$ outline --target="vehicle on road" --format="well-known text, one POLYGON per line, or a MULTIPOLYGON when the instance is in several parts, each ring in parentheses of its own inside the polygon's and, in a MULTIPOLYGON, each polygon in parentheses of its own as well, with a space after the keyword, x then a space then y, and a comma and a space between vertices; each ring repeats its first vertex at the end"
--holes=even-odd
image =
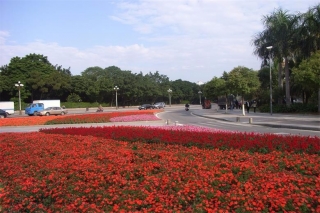
POLYGON ((202 108, 205 109, 211 109, 212 105, 211 106, 211 101, 207 99, 205 99, 202 105, 202 108))
POLYGON ((99 106, 96 112, 103 112, 103 108, 102 105, 99 105, 99 106))
POLYGON ((25 108, 25 114, 28 114, 29 116, 36 115, 41 111, 48 108, 49 107, 60 107, 60 100, 34 100, 29 106, 25 108))
POLYGON ((150 109, 154 109, 154 106, 150 104, 141 104, 143 105, 139 106, 139 110, 145 110, 150 109))
POLYGON ((7 115, 11 115, 14 114, 14 102, 12 101, 0 101, 0 109, 1 109, 7 113, 7 115))
POLYGON ((9 114, 5 111, 1 109, 0 110, 0 118, 6 118, 8 115, 9 114))
POLYGON ((185 105, 185 110, 188 111, 189 111, 189 104, 187 102, 185 105))
POLYGON ((165 107, 165 103, 163 102, 158 102, 154 104, 153 107, 157 109, 160 109, 165 107))
POLYGON ((67 110, 60 107, 49 107, 45 109, 38 112, 37 111, 37 115, 42 116, 57 115, 64 115, 68 113, 68 111, 67 110))

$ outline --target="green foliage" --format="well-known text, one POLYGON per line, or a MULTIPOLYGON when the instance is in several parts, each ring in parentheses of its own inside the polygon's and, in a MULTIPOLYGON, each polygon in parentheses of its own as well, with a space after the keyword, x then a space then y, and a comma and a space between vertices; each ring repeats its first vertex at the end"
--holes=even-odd
MULTIPOLYGON (((307 100, 315 94, 319 93, 320 85, 320 51, 317 51, 317 52, 311 55, 311 57, 306 60, 303 60, 298 67, 293 69, 292 73, 293 83, 294 81, 294 86, 297 87, 298 91, 302 92, 306 96, 306 100, 307 100)), ((318 100, 318 104, 320 104, 320 100, 318 100)), ((319 113, 320 111, 320 106, 319 108, 319 113)))
POLYGON ((108 107, 111 105, 107 103, 102 103, 92 102, 94 103, 86 102, 61 102, 61 106, 65 106, 67 108, 96 108, 96 110, 101 103, 102 107, 108 107))
POLYGON ((72 93, 68 96, 67 101, 70 102, 79 102, 79 100, 81 100, 80 96, 78 94, 72 93))
MULTIPOLYGON (((194 99, 195 100, 198 100, 197 103, 199 102, 198 92, 200 89, 195 83, 187 82, 189 81, 184 81, 180 79, 177 80, 172 82, 172 100, 175 100, 171 103, 180 103, 178 104, 187 103, 192 103, 194 99)), ((166 90, 166 94, 168 94, 167 92, 166 90)), ((168 87, 167 91, 169 89, 168 87)))
MULTIPOLYGON (((212 80, 205 84, 204 88, 204 92, 210 95, 207 95, 208 98, 213 100, 217 99, 218 96, 223 96, 229 93, 229 90, 227 86, 226 81, 223 77, 220 78, 214 77, 212 80)), ((224 75, 226 76, 227 74, 225 73, 224 75)))
POLYGON ((3 78, 2 93, 4 97, 8 100, 17 95, 17 88, 13 86, 19 81, 24 85, 21 89, 21 96, 22 100, 27 100, 27 102, 32 102, 32 100, 43 99, 56 99, 60 97, 59 90, 65 89, 69 87, 69 83, 70 71, 57 66, 53 66, 45 56, 37 54, 30 54, 22 58, 16 57, 12 58, 8 66, 2 66, 0 74, 2 80, 3 78))
MULTIPOLYGON (((289 106, 292 94, 291 90, 299 95, 303 95, 307 98, 311 95, 310 93, 317 91, 314 86, 312 79, 315 79, 308 73, 299 73, 304 76, 302 78, 298 77, 294 80, 289 71, 291 71, 293 67, 297 67, 300 61, 303 59, 309 58, 312 54, 318 50, 320 45, 319 35, 320 21, 319 23, 320 8, 320 4, 318 4, 310 9, 305 13, 292 14, 281 8, 274 11, 270 14, 263 16, 262 21, 264 29, 263 31, 256 34, 252 42, 255 47, 254 53, 263 60, 262 66, 266 65, 267 61, 271 59, 277 62, 278 66, 278 73, 285 81, 285 95, 287 103, 289 106), (271 50, 266 49, 269 46, 274 46, 271 50), (283 67, 285 71, 285 76, 282 76, 283 72, 282 71, 283 67), (284 58, 284 68, 282 64, 284 58), (310 84, 304 82, 308 82, 310 79, 310 84), (292 83, 297 85, 291 86, 292 83)), ((282 87, 281 82, 277 82, 279 83, 278 87, 282 87)), ((261 89, 266 89, 263 81, 264 87, 261 89)))
POLYGON ((228 75, 227 86, 233 94, 238 94, 242 96, 243 97, 251 95, 255 93, 259 88, 260 84, 257 72, 251 69, 244 67, 239 66, 230 71, 228 75))

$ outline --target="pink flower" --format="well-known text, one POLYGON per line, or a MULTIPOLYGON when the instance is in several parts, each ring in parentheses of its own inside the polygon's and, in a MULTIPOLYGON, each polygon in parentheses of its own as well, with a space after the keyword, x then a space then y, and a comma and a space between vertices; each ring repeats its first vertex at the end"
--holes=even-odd
POLYGON ((148 121, 161 120, 153 114, 141 114, 139 115, 132 115, 116 117, 110 119, 111 122, 124 122, 141 121, 148 121))

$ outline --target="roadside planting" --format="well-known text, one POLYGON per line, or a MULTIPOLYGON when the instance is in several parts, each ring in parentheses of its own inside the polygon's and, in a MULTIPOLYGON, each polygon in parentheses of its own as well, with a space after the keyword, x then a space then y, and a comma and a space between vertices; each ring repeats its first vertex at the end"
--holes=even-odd
MULTIPOLYGON (((320 137, 285 136, 266 134, 231 132, 193 126, 103 126, 101 127, 54 128, 43 128, 37 133, 0 133, 0 212, 204 212, 320 212, 320 137)), ((125 122, 148 118, 153 120, 155 111, 136 111, 100 113, 96 116, 72 115, 55 118, 56 123, 73 122, 125 122)))
POLYGON ((300 153, 303 152, 311 154, 320 154, 320 137, 289 136, 285 136, 270 134, 262 134, 221 131, 213 129, 188 126, 175 127, 129 126, 102 126, 100 127, 79 127, 61 128, 41 129, 38 131, 50 134, 60 134, 89 136, 96 136, 108 139, 120 140, 132 142, 141 141, 139 142, 177 144, 187 146, 196 146, 202 148, 207 148, 211 149, 215 148, 222 149, 238 149, 246 151, 266 153, 274 151, 283 151, 300 153))
POLYGON ((123 117, 130 116, 127 118, 128 122, 131 115, 130 121, 135 121, 134 119, 148 119, 146 118, 156 120, 154 113, 160 112, 163 110, 147 110, 149 111, 131 110, 133 111, 110 112, 102 113, 98 113, 78 114, 80 115, 75 114, 71 115, 72 114, 61 116, 41 116, 19 117, 15 118, 9 117, 5 119, 0 119, 0 126, 25 126, 40 125, 63 124, 91 123, 99 123, 110 122, 110 119, 119 117, 123 117), (143 118, 139 118, 140 115, 143 118))
POLYGON ((273 151, 267 154, 253 153, 236 149, 224 150, 189 147, 173 144, 116 141, 102 137, 75 135, 49 134, 41 133, 9 133, 1 134, 0 141, 0 178, 1 182, 0 201, 3 212, 179 212, 216 212, 220 211, 237 212, 281 212, 319 212, 319 194, 320 178, 319 155, 302 153, 298 154, 287 152, 273 151))

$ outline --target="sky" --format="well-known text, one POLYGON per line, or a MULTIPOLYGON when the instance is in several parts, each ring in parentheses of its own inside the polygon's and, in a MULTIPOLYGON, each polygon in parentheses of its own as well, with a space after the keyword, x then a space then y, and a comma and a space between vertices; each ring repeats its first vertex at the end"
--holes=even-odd
POLYGON ((45 55, 52 65, 60 65, 64 68, 70 68, 72 75, 79 75, 87 68, 97 66, 103 68, 111 66, 116 66, 123 70, 146 74, 158 72, 173 81, 179 79, 196 83, 209 81, 215 77, 221 77, 224 71, 229 72, 235 67, 242 66, 255 70, 260 70, 261 60, 253 54, 254 50, 252 43, 253 37, 263 30, 262 18, 281 8, 293 14, 306 12, 309 8, 319 4, 319 0, 155 0, 0 0, 0 66, 8 65, 13 57, 23 57, 32 53, 45 55))

